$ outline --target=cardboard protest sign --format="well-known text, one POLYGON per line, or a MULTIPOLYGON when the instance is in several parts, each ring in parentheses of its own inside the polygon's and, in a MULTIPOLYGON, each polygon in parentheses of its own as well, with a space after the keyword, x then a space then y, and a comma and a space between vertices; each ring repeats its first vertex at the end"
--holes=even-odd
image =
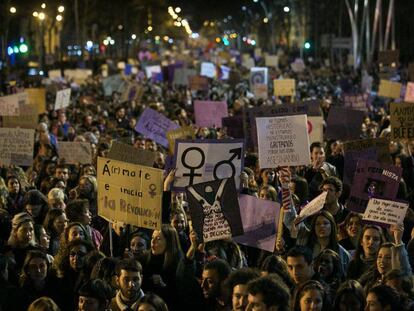
POLYGON ((388 199, 395 199, 401 178, 402 172, 401 168, 391 165, 381 164, 375 161, 362 159, 359 159, 352 183, 351 191, 347 207, 349 209, 360 213, 364 212, 367 206, 369 198, 372 197, 388 199))
POLYGON ((326 138, 330 139, 349 140, 354 140, 359 138, 362 133, 362 124, 365 114, 363 111, 357 110, 353 110, 341 107, 332 106, 329 111, 327 122, 326 134, 326 138))
POLYGON ((196 76, 196 72, 194 69, 182 68, 177 68, 174 71, 173 85, 180 85, 187 86, 189 83, 189 77, 194 76, 196 76))
POLYGON ((368 202, 367 207, 363 215, 363 220, 366 220, 389 225, 394 225, 403 224, 404 220, 409 204, 404 202, 400 202, 375 198, 371 198, 368 202))
POLYGON ((68 69, 64 70, 64 76, 69 80, 73 80, 76 84, 80 85, 85 83, 87 78, 93 74, 92 70, 88 69, 82 69, 76 68, 78 69, 68 69))
POLYGON ((121 101, 123 102, 128 101, 137 100, 137 98, 141 97, 143 92, 143 87, 137 83, 127 83, 127 84, 121 96, 121 101))
POLYGON ((344 171, 343 182, 348 185, 351 185, 356 168, 359 157, 360 158, 368 160, 373 160, 382 163, 387 164, 391 164, 392 160, 389 151, 389 145, 388 141, 384 138, 377 138, 373 139, 368 139, 352 141, 348 142, 344 142, 343 146, 344 150, 344 171))
POLYGON ((207 91, 209 87, 209 85, 208 78, 203 76, 199 76, 195 75, 197 76, 190 76, 189 79, 190 90, 201 91, 207 91))
POLYGON ((277 55, 266 55, 265 60, 265 66, 270 67, 278 67, 279 59, 277 55))
POLYGON ((252 89, 255 84, 266 84, 267 86, 268 80, 268 68, 264 67, 252 67, 250 70, 250 85, 252 89))
POLYGON ((190 140, 195 139, 195 132, 193 127, 191 126, 183 126, 185 127, 176 128, 178 129, 168 131, 166 135, 169 143, 169 150, 171 154, 174 154, 175 146, 175 141, 178 139, 186 140, 184 139, 190 140))
POLYGON ((38 124, 38 105, 26 105, 22 104, 24 105, 19 105, 19 109, 20 113, 19 116, 3 116, 3 121, 2 126, 8 128, 16 128, 35 129, 38 124))
POLYGON ((242 62, 242 66, 248 69, 250 69, 255 66, 255 62, 253 58, 249 57, 251 58, 244 59, 242 62))
POLYGON ((396 140, 409 139, 414 138, 414 103, 390 103, 390 113, 391 119, 390 117, 391 127, 391 138, 396 140))
POLYGON ((304 206, 295 220, 294 223, 297 224, 309 217, 316 214, 323 209, 326 199, 328 193, 327 191, 323 191, 322 193, 315 198, 305 206, 304 206))
POLYGON ((36 105, 38 108, 38 114, 42 114, 46 112, 46 90, 43 88, 29 88, 24 90, 24 91, 28 96, 28 100, 30 105, 36 105))
POLYGON ((228 115, 228 110, 227 103, 224 101, 221 102, 217 101, 194 101, 194 105, 195 123, 200 127, 215 127, 222 128, 222 118, 227 117, 228 115))
POLYGON ((272 252, 274 251, 277 228, 277 224, 276 220, 279 218, 280 204, 273 201, 260 199, 256 197, 248 195, 240 195, 239 200, 240 212, 243 225, 244 235, 232 238, 236 243, 272 252))
POLYGON ((125 82, 120 74, 116 74, 118 75, 113 75, 106 78, 102 81, 102 83, 104 91, 104 95, 107 96, 112 96, 113 92, 118 92, 123 84, 125 82))
POLYGON ((202 62, 201 65, 200 74, 201 76, 205 76, 211 78, 215 78, 216 76, 216 68, 214 64, 210 62, 202 62))
POLYGON ((149 150, 143 150, 137 149, 130 145, 125 144, 120 142, 114 141, 109 152, 108 153, 107 158, 123 162, 139 165, 147 166, 152 167, 154 163, 155 159, 155 153, 149 150))
POLYGON ((54 70, 49 70, 48 73, 48 77, 53 80, 60 79, 62 78, 61 71, 60 69, 52 69, 54 70))
POLYGON ((380 80, 379 90, 378 92, 378 96, 393 98, 395 99, 400 98, 401 94, 401 90, 402 84, 398 82, 394 82, 386 80, 380 80))
POLYGON ((307 115, 297 115, 295 116, 261 118, 256 118, 256 122, 258 138, 259 162, 260 168, 275 168, 279 166, 297 166, 310 164, 309 142, 307 120, 307 115))
POLYGON ((145 69, 146 75, 148 79, 156 79, 157 76, 161 74, 162 76, 162 70, 160 65, 155 65, 153 66, 146 66, 145 69))
POLYGON ((274 87, 274 95, 277 96, 293 96, 295 93, 295 79, 275 79, 274 81, 273 79, 274 87))
POLYGON ((168 141, 166 137, 166 133, 170 130, 177 129, 179 126, 175 123, 163 115, 152 109, 146 108, 141 115, 135 128, 136 131, 144 135, 144 137, 149 138, 160 144, 165 147, 168 147, 168 141))
POLYGON ((367 111, 367 103, 369 98, 369 94, 365 93, 363 94, 343 94, 343 97, 344 107, 357 110, 366 111, 367 111))
POLYGON ((110 221, 118 221, 144 228, 160 230, 161 224, 161 211, 163 187, 163 171, 159 169, 127 163, 110 159, 98 157, 97 173, 98 189, 98 215, 110 221))
POLYGON ((414 103, 414 83, 412 82, 408 82, 406 87, 406 91, 404 101, 407 102, 414 103))
POLYGON ((268 97, 268 88, 267 84, 254 84, 253 87, 253 94, 254 94, 256 98, 261 99, 267 99, 268 97))
POLYGON ((66 89, 57 91, 55 103, 55 108, 53 109, 57 110, 62 109, 68 107, 70 103, 71 89, 72 88, 68 88, 66 89))
POLYGON ((175 174, 174 188, 178 189, 182 189, 187 186, 209 181, 228 178, 234 178, 237 189, 240 182, 239 177, 243 168, 244 152, 244 145, 243 140, 212 140, 206 139, 204 140, 198 140, 190 141, 176 140, 174 156, 174 165, 177 170, 175 174))
POLYGON ((24 129, 0 128, 0 141, 2 142, 0 145, 0 165, 8 165, 12 164, 20 166, 28 166, 32 165, 33 161, 34 136, 35 132, 33 129, 24 129))
POLYGON ((243 234, 243 228, 234 180, 234 178, 225 179, 207 182, 193 185, 186 188, 187 198, 194 230, 195 230, 204 243, 211 241, 225 239, 231 239, 231 237, 243 234))
POLYGON ((379 51, 378 54, 378 62, 380 66, 388 66, 397 67, 399 62, 399 50, 388 50, 386 51, 379 51))
POLYGON ((309 142, 310 144, 314 142, 323 142, 323 127, 324 121, 322 116, 308 116, 307 120, 308 128, 309 142))
POLYGON ((304 59, 296 58, 294 62, 290 64, 292 70, 297 73, 303 72, 305 69, 305 64, 303 60, 304 59))
POLYGON ((26 93, 18 93, 16 94, 0 97, 0 116, 18 116, 20 113, 19 109, 20 105, 24 105, 28 103, 28 94, 26 93))
POLYGON ((226 128, 226 131, 227 135, 233 138, 237 138, 244 139, 243 117, 244 116, 234 116, 232 117, 227 117, 222 119, 222 126, 226 128))
POLYGON ((77 163, 86 164, 92 164, 92 155, 91 144, 88 142, 67 142, 61 141, 58 145, 58 150, 59 158, 64 159, 66 163, 71 164, 79 164, 77 163))

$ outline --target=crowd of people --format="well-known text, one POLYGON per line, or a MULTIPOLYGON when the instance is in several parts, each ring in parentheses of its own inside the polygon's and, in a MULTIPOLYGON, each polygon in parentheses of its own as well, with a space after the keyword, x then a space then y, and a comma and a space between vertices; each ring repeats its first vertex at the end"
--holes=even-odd
MULTIPOLYGON (((231 67, 242 78, 235 85, 216 79, 209 79, 209 90, 199 91, 144 77, 142 71, 124 78, 142 85, 142 96, 131 101, 122 101, 120 93, 104 96, 101 74, 90 77, 80 86, 73 85, 71 103, 66 109, 54 110, 54 90, 71 81, 47 81, 47 112, 39 116, 32 167, 21 167, 13 165, 0 167, 0 310, 61 310, 66 311, 143 310, 255 310, 299 311, 312 310, 414 310, 414 293, 412 275, 414 260, 414 216, 412 212, 414 181, 414 140, 406 143, 389 140, 389 151, 395 166, 402 167, 403 173, 397 198, 411 203, 403 224, 385 228, 363 222, 362 215, 346 209, 349 191, 343 183, 344 161, 343 142, 336 140, 315 142, 310 145, 311 165, 286 169, 263 169, 259 167, 257 153, 246 149, 240 192, 266 200, 281 202, 281 189, 288 186, 291 197, 290 204, 284 206, 283 235, 276 240, 274 253, 238 244, 231 239, 219 240, 203 243, 190 224, 185 194, 172 189, 175 171, 165 171, 162 213, 163 223, 158 230, 150 230, 119 222, 109 223, 98 215, 97 157, 106 157, 114 140, 156 153, 154 167, 165 170, 168 152, 164 147, 136 132, 135 127, 143 110, 149 107, 161 113, 181 126, 192 126, 197 139, 232 139, 225 128, 196 127, 192 102, 196 99, 222 100, 227 102, 230 116, 243 115, 245 109, 258 106, 285 105, 310 98, 319 100, 321 112, 326 121, 330 107, 341 105, 341 93, 361 92, 362 74, 351 69, 332 66, 323 75, 317 62, 312 62, 300 73, 293 72, 288 65, 270 69, 270 78, 295 78, 298 85, 295 98, 270 96, 266 99, 256 99, 249 89, 249 71, 238 64, 231 67), (92 163, 75 165, 67 163, 57 155, 60 141, 90 142, 93 154, 92 163), (325 205, 321 211, 298 224, 294 221, 301 209, 321 192, 327 192, 325 205)), ((373 96, 363 121, 361 138, 389 137, 390 120, 386 99, 373 96)), ((14 86, 3 86, 3 95, 28 87, 40 86, 23 79, 14 86)), ((378 83, 378 71, 373 67, 370 72, 374 79, 374 90, 378 83)), ((401 81, 406 81, 406 69, 398 72, 401 81)), ((175 60, 170 56, 165 61, 175 60)))

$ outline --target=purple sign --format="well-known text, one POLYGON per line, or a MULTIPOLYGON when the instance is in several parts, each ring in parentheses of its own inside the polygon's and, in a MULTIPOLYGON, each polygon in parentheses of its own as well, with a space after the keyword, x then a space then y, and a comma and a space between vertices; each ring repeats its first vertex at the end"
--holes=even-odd
POLYGON ((359 159, 372 160, 377 160, 378 156, 376 148, 367 148, 369 149, 352 151, 347 152, 344 161, 344 167, 343 180, 344 184, 351 185, 357 165, 359 159))
POLYGON ((360 213, 364 212, 371 197, 392 200, 396 197, 402 173, 402 169, 396 166, 383 164, 371 160, 359 159, 354 177, 353 179, 352 186, 347 208, 353 211, 360 213))
POLYGON ((222 118, 228 117, 228 110, 227 103, 223 101, 224 102, 212 101, 195 101, 194 104, 195 120, 197 125, 201 127, 215 127, 222 128, 222 118))
POLYGON ((257 248, 271 252, 275 251, 274 250, 277 229, 276 225, 279 217, 280 208, 280 204, 276 202, 257 198, 253 196, 245 195, 240 195, 239 198, 240 212, 243 225, 244 234, 242 236, 234 237, 233 240, 237 243, 257 248))
POLYGON ((146 108, 142 114, 135 128, 136 132, 143 134, 145 138, 149 138, 153 140, 163 146, 168 148, 168 141, 166 137, 166 133, 171 130, 179 128, 179 126, 175 123, 163 115, 152 109, 146 108))

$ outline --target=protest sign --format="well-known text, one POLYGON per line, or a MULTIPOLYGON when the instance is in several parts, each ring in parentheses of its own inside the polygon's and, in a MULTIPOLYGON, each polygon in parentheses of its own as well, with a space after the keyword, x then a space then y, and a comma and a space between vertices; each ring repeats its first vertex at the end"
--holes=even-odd
POLYGON ((113 75, 106 78, 102 81, 102 85, 104 90, 104 95, 107 96, 112 96, 113 92, 118 92, 123 84, 125 82, 120 74, 116 74, 118 75, 113 75))
POLYGON ((323 191, 322 193, 315 198, 305 206, 304 206, 300 212, 300 213, 294 221, 296 225, 307 218, 321 211, 324 206, 328 192, 327 191, 323 191))
POLYGON ((367 103, 369 98, 369 94, 365 93, 366 94, 343 94, 343 97, 344 107, 357 110, 366 111, 367 111, 367 103))
POLYGON ((400 98, 401 94, 401 87, 402 87, 401 83, 397 82, 393 82, 388 80, 380 80, 379 90, 378 92, 378 96, 393 98, 395 99, 400 98))
POLYGON ((180 85, 187 86, 189 83, 189 77, 194 76, 196 76, 196 72, 194 69, 182 68, 177 68, 174 71, 173 85, 180 85))
POLYGON ((42 114, 46 112, 46 90, 43 88, 29 88, 24 90, 25 94, 26 92, 28 96, 28 103, 31 105, 36 105, 38 108, 38 114, 42 114))
POLYGON ((414 103, 390 103, 390 111, 391 133, 391 138, 396 140, 409 139, 414 138, 414 103))
POLYGON ((266 55, 265 60, 265 66, 270 67, 278 67, 279 60, 277 55, 266 55))
POLYGON ((267 86, 268 80, 268 68, 264 67, 252 67, 250 70, 250 84, 251 88, 256 84, 266 84, 267 86))
POLYGON ((344 171, 343 182, 348 185, 351 185, 356 168, 359 157, 368 160, 373 160, 381 163, 388 164, 392 163, 391 157, 389 153, 388 141, 384 138, 376 138, 374 139, 368 139, 344 142, 343 146, 344 150, 344 171))
POLYGON ((2 126, 8 128, 16 128, 35 129, 38 124, 38 105, 30 105, 32 104, 27 105, 23 104, 24 105, 19 105, 19 109, 20 113, 19 116, 3 116, 3 121, 2 126))
POLYGON ((86 164, 92 164, 92 155, 91 144, 88 142, 67 142, 61 141, 58 145, 58 150, 59 158, 64 159, 66 163, 71 164, 79 164, 77 163, 86 164))
POLYGON ((314 142, 322 142, 323 140, 323 127, 324 121, 322 116, 308 116, 307 121, 308 127, 309 143, 311 144, 314 142))
POLYGON ((253 87, 253 93, 256 98, 261 99, 267 99, 268 97, 268 85, 266 84, 254 84, 253 87))
POLYGON ((372 90, 373 78, 372 76, 365 72, 364 71, 362 77, 361 86, 362 92, 367 93, 371 93, 372 90))
POLYGON ((297 58, 296 58, 294 62, 290 64, 292 70, 297 73, 303 72, 305 69, 305 65, 303 59, 297 58))
POLYGON ((20 114, 19 107, 20 105, 24 105, 28 103, 28 94, 26 93, 18 93, 16 94, 0 97, 0 116, 17 116, 20 114))
POLYGON ((28 166, 32 165, 33 161, 34 136, 35 132, 33 129, 22 129, 0 128, 0 141, 2 142, 0 145, 0 165, 8 165, 12 164, 22 166, 28 166))
POLYGON ((348 202, 347 208, 353 211, 361 213, 365 211, 370 197, 389 199, 395 199, 401 178, 402 172, 401 168, 391 165, 382 164, 375 161, 362 159, 360 158, 358 161, 352 184, 350 196, 348 202))
POLYGON ((187 186, 209 181, 233 177, 238 189, 240 181, 239 177, 243 167, 243 163, 244 145, 243 140, 212 140, 206 139, 204 140, 196 140, 192 141, 176 140, 174 157, 174 165, 177 170, 175 176, 174 187, 177 189, 182 189, 187 186))
POLYGON ((256 123, 258 138, 259 162, 260 168, 275 168, 279 166, 297 166, 310 164, 309 139, 308 134, 307 115, 297 115, 295 116, 256 118, 256 123))
POLYGON ((216 76, 216 68, 214 64, 210 62, 202 62, 201 65, 200 75, 203 76, 205 76, 209 78, 215 78, 216 76))
POLYGON ((190 76, 189 79, 190 88, 191 90, 200 91, 207 91, 209 87, 208 77, 200 76, 194 75, 196 76, 190 76))
POLYGON ((255 66, 255 62, 253 58, 249 57, 251 58, 244 59, 242 62, 242 66, 248 69, 250 69, 255 66))
POLYGON ((57 91, 55 103, 55 108, 53 109, 57 110, 62 109, 68 107, 70 103, 71 89, 72 88, 68 88, 66 89, 57 91))
POLYGON ((197 232, 198 237, 202 237, 203 242, 225 239, 231 239, 231 237, 243 234, 243 228, 234 180, 233 178, 225 179, 207 182, 193 185, 186 188, 187 198, 189 204, 189 208, 194 230, 197 232))
POLYGON ((227 135, 233 138, 237 138, 244 139, 243 117, 244 116, 235 116, 231 117, 227 117, 222 119, 222 126, 226 128, 226 131, 227 135))
POLYGON ((183 126, 185 127, 176 128, 178 129, 168 131, 166 136, 168 140, 169 144, 169 150, 171 154, 174 154, 175 146, 175 140, 180 139, 184 140, 188 140, 195 139, 195 132, 193 127, 191 126, 183 126))
POLYGON ((397 67, 399 62, 399 50, 387 50, 385 51, 379 51, 378 54, 378 62, 380 66, 386 66, 397 67))
POLYGON ((110 221, 118 221, 144 228, 160 230, 161 224, 161 211, 163 188, 163 171, 159 169, 127 163, 110 159, 98 157, 97 173, 98 189, 98 215, 99 215, 110 221))
POLYGON ((353 110, 341 107, 332 106, 329 111, 327 122, 326 134, 326 138, 330 139, 349 140, 354 140, 359 138, 362 132, 361 125, 363 121, 365 115, 363 111, 357 110, 353 110))
POLYGON ((363 220, 366 220, 389 225, 396 225, 403 224, 405 216, 407 212, 409 205, 408 203, 381 199, 375 198, 371 198, 368 202, 367 207, 363 215, 363 220))
POLYGON ((155 153, 149 150, 145 150, 137 149, 130 145, 125 144, 120 142, 114 141, 109 152, 108 153, 107 158, 123 162, 139 165, 147 166, 152 167, 154 163, 155 157, 155 153))
POLYGON ((220 72, 219 79, 222 80, 228 80, 230 76, 230 74, 231 68, 223 65, 221 65, 220 68, 220 72))
POLYGON ((274 95, 277 96, 293 96, 295 93, 295 79, 275 79, 274 81, 273 79, 274 85, 274 95))
POLYGON ((153 79, 157 77, 158 75, 162 74, 162 70, 160 65, 154 65, 152 66, 146 66, 145 69, 146 75, 148 79, 153 79))
POLYGON ((136 132, 143 134, 145 138, 149 138, 160 144, 165 147, 168 147, 168 141, 166 137, 166 133, 170 130, 177 129, 179 126, 175 123, 163 115, 152 109, 146 108, 142 114, 135 128, 136 132))
POLYGON ((62 78, 61 71, 60 69, 52 69, 54 70, 49 70, 48 73, 48 77, 52 80, 60 79, 62 78))
POLYGON ((217 101, 194 101, 194 105, 195 123, 200 127, 215 127, 222 128, 222 118, 227 117, 228 113, 227 103, 224 101, 221 102, 217 101))
POLYGON ((143 91, 143 87, 137 83, 133 83, 127 82, 126 86, 121 96, 121 102, 136 100, 142 96, 143 91))
POLYGON ((262 49, 260 48, 255 48, 254 51, 254 56, 255 58, 259 58, 262 57, 262 49))
POLYGON ((68 69, 64 70, 64 75, 67 79, 68 80, 73 80, 76 84, 80 85, 85 83, 87 78, 93 74, 92 70, 88 69, 82 69, 76 68, 78 69, 68 69))
POLYGON ((279 218, 280 204, 273 201, 260 199, 256 197, 248 195, 239 195, 239 201, 240 211, 243 227, 244 235, 232 238, 236 243, 272 252, 273 252, 276 238, 277 226, 276 220, 279 218))
POLYGON ((406 87, 405 100, 404 98, 405 102, 407 102, 414 103, 414 83, 412 82, 408 82, 406 87))

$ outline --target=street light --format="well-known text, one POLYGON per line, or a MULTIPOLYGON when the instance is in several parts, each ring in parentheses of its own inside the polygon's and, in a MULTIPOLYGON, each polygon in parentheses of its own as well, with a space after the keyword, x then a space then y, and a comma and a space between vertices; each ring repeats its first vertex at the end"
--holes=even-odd
POLYGON ((46 17, 45 13, 41 12, 38 14, 39 21, 40 20, 44 20, 46 17))
POLYGON ((42 3, 41 6, 42 9, 45 9, 46 7, 46 3, 42 3))
POLYGON ((266 18, 263 18, 263 23, 268 23, 269 21, 268 17, 264 17, 266 18))
POLYGON ((63 5, 62 5, 58 7, 58 11, 59 13, 63 13, 65 9, 63 5))
POLYGON ((132 40, 135 40, 137 38, 136 34, 132 34, 131 37, 132 40))
POLYGON ((59 22, 63 20, 62 14, 61 16, 60 14, 56 16, 56 20, 59 22))
POLYGON ((284 9, 285 14, 286 13, 290 12, 290 8, 288 6, 284 6, 283 11, 284 9))
POLYGON ((10 7, 9 11, 11 12, 9 13, 15 14, 17 11, 15 7, 10 7))
POLYGON ((180 7, 176 7, 175 10, 175 11, 177 14, 181 12, 181 8, 180 7))
POLYGON ((34 11, 32 15, 34 16, 32 17, 38 17, 39 13, 36 11, 34 11))

